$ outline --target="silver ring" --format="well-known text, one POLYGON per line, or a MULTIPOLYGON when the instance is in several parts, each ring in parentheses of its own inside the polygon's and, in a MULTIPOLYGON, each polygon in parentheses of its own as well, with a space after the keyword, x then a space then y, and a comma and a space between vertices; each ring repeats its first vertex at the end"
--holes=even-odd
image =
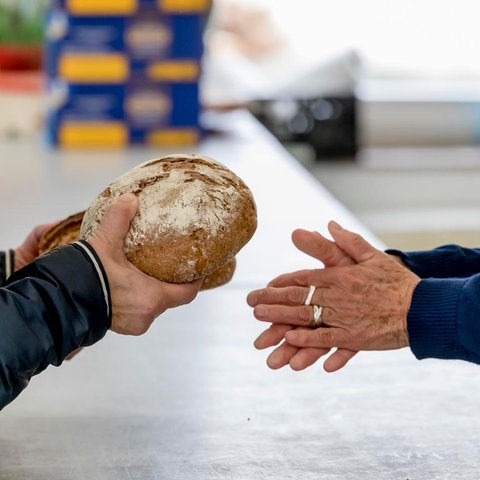
POLYGON ((305 305, 310 305, 312 298, 316 288, 314 285, 312 285, 309 287, 309 291, 307 297, 305 301, 305 305))
POLYGON ((314 305, 313 306, 313 326, 316 327, 321 326, 319 325, 323 322, 322 321, 321 317, 323 308, 322 306, 314 305))

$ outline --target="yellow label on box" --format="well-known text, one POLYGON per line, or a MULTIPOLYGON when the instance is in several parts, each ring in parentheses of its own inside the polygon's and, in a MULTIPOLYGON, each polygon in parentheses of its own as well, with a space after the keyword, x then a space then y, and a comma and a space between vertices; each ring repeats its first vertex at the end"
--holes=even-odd
POLYGON ((67 0, 66 5, 68 12, 75 15, 130 15, 136 12, 138 7, 138 0, 67 0))
POLYGON ((181 129, 169 129, 157 130, 150 133, 147 138, 147 141, 150 146, 175 145, 192 145, 197 144, 200 140, 200 134, 198 130, 193 128, 185 128, 181 129))
POLYGON ((192 61, 164 61, 160 62, 155 62, 150 64, 147 70, 148 78, 155 81, 192 81, 197 80, 200 74, 200 68, 198 62, 192 61))
POLYGON ((58 142, 60 146, 75 148, 87 148, 106 147, 110 148, 123 147, 127 145, 129 141, 129 135, 128 130, 124 124, 120 122, 67 122, 62 124, 59 130, 58 142))
POLYGON ((60 78, 76 83, 118 83, 123 82, 128 79, 130 72, 129 65, 125 56, 118 54, 77 54, 73 53, 62 56, 59 62, 58 71, 60 78))
POLYGON ((210 5, 210 0, 157 0, 158 6, 161 11, 169 13, 198 13, 205 12, 209 9, 210 5))

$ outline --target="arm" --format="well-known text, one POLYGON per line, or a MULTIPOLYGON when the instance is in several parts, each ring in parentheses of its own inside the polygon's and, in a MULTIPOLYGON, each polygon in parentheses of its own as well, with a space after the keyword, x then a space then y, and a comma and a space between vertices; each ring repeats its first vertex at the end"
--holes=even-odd
POLYGON ((138 210, 138 201, 134 194, 125 194, 110 205, 95 232, 88 239, 56 250, 38 259, 9 278, 6 287, 0 289, 0 409, 16 397, 26 385, 31 377, 44 369, 50 364, 59 365, 68 354, 80 346, 89 345, 102 338, 108 328, 117 333, 132 335, 140 335, 146 332, 154 320, 166 310, 191 302, 197 294, 201 284, 201 279, 185 285, 161 282, 143 273, 129 262, 123 253, 123 243, 131 222, 138 210))
POLYGON ((110 324, 108 284, 97 256, 91 247, 85 242, 58 249, 30 264, 12 275, 5 286, 0 291, 0 409, 12 401, 27 385, 32 376, 41 372, 49 365, 60 365, 66 356, 78 347, 93 344, 104 336, 110 324))
POLYGON ((480 273, 480 249, 463 248, 457 245, 445 245, 432 250, 413 252, 404 252, 397 250, 387 250, 386 253, 398 256, 409 269, 422 278, 427 278, 432 277, 436 278, 467 277, 480 273))
POLYGON ((360 236, 336 227, 331 232, 338 246, 355 260, 356 264, 319 270, 304 271, 286 275, 272 287, 256 292, 255 310, 257 318, 264 321, 303 326, 285 333, 286 343, 298 348, 326 348, 339 347, 351 350, 386 350, 409 346, 417 358, 461 359, 480 364, 480 274, 464 278, 435 278, 421 279, 387 255, 371 246, 360 236), (311 324, 311 310, 290 301, 297 290, 300 298, 300 290, 312 284, 317 286, 312 302, 323 306, 322 327, 314 329, 306 328, 311 324))
POLYGON ((428 358, 459 359, 479 364, 480 360, 480 275, 476 275, 466 278, 438 279, 425 279, 420 282, 413 293, 411 306, 407 316, 407 323, 410 346, 412 351, 418 359, 428 358))

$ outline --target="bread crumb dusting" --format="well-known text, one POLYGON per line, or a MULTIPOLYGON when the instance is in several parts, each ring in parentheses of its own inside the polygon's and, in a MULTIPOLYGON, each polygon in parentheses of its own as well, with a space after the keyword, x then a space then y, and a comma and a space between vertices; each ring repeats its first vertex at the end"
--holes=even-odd
MULTIPOLYGON (((232 205, 236 204, 236 197, 240 196, 238 189, 225 175, 223 166, 211 159, 207 162, 196 162, 189 165, 188 160, 192 156, 184 155, 173 155, 160 160, 148 161, 130 170, 109 185, 110 194, 108 203, 124 193, 133 191, 139 198, 139 212, 132 222, 132 226, 124 244, 127 250, 153 235, 159 238, 166 232, 175 232, 179 235, 194 235, 196 230, 203 229, 215 236, 221 228, 230 223, 233 216, 232 205)), ((89 210, 97 213, 96 217, 88 222, 94 230, 98 225, 107 205, 100 209, 95 203, 104 203, 106 198, 98 198, 89 210)))

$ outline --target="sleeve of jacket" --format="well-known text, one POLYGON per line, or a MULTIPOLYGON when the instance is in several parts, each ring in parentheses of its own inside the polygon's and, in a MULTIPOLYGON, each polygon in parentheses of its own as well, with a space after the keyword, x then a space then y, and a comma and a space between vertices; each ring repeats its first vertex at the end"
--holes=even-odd
POLYGON ((455 245, 446 245, 428 251, 406 252, 391 249, 386 251, 387 253, 399 256, 402 260, 414 273, 423 278, 436 277, 434 278, 469 277, 480 272, 480 249, 466 248, 455 245))
POLYGON ((0 288, 0 409, 13 400, 28 384, 31 377, 41 372, 50 365, 60 365, 66 356, 78 347, 91 345, 102 338, 110 326, 111 321, 109 292, 107 278, 100 261, 95 252, 86 242, 78 242, 72 245, 61 247, 43 256, 12 275, 4 287, 0 288))
POLYGON ((411 305, 407 318, 407 325, 411 350, 418 359, 428 358, 459 359, 480 364, 480 273, 467 278, 430 278, 421 280, 414 291, 411 305))

